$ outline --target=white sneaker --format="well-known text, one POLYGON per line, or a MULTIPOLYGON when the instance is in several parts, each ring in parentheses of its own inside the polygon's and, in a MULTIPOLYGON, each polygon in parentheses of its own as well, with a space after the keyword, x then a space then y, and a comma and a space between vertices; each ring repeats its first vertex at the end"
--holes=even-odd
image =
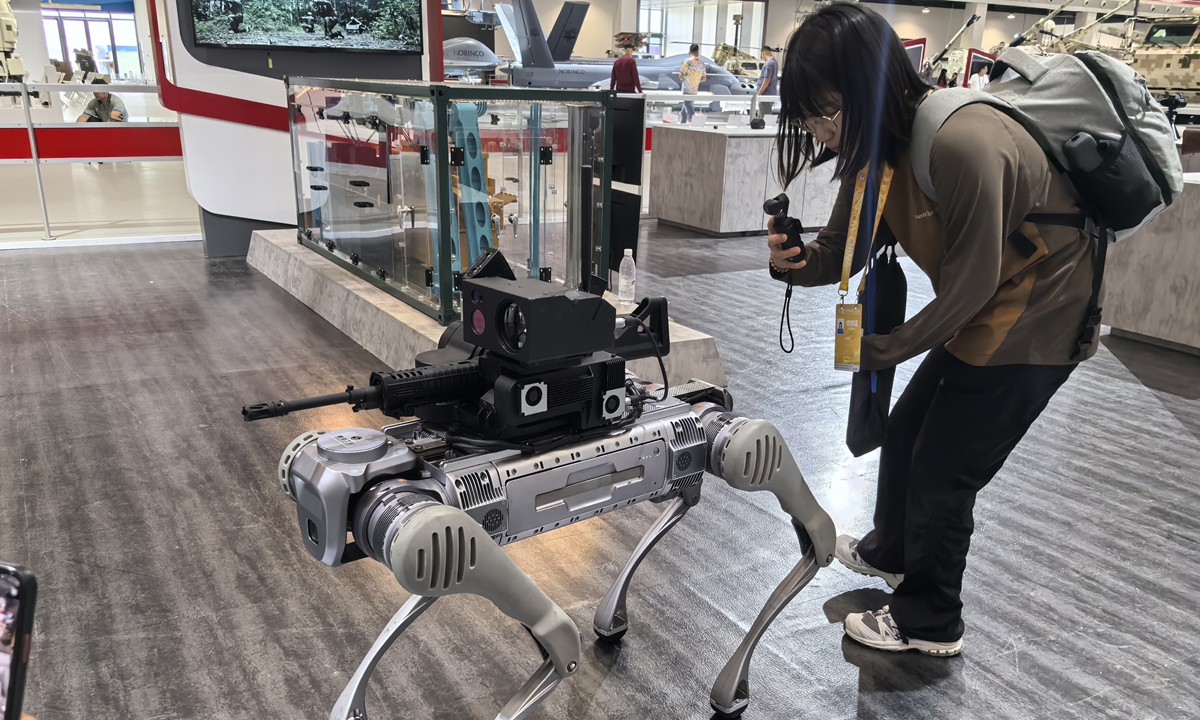
POLYGON ((936 642, 904 637, 897 628, 890 612, 889 606, 884 606, 881 610, 873 612, 853 613, 847 616, 844 622, 844 629, 847 636, 863 645, 886 651, 898 652, 916 650, 928 655, 947 657, 958 655, 963 649, 963 639, 952 642, 936 642))
POLYGON ((853 571, 864 575, 878 577, 884 580, 892 589, 896 589, 903 580, 903 574, 888 573, 876 569, 864 561, 857 552, 858 539, 848 535, 841 535, 837 537, 834 556, 845 566, 853 571))

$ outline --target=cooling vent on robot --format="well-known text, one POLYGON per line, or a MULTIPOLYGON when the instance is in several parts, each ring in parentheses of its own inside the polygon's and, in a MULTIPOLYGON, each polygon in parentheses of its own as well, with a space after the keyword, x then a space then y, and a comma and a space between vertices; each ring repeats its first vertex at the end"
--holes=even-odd
POLYGON ((430 590, 447 590, 453 585, 461 584, 467 571, 475 568, 477 556, 476 538, 472 535, 469 539, 462 524, 455 527, 449 526, 431 534, 428 555, 425 548, 416 548, 416 580, 427 583, 430 590))
POLYGON ((750 486, 761 486, 770 482, 776 471, 780 469, 782 462, 783 448, 781 440, 774 433, 766 432, 755 440, 754 450, 745 453, 743 475, 750 478, 749 482, 750 486))
POLYGON ((672 442, 672 448, 675 449, 691 446, 705 442, 705 436, 698 423, 695 417, 689 416, 672 420, 671 424, 675 432, 675 436, 672 442))
POLYGON ((499 499, 502 495, 487 470, 467 473, 456 479, 455 486, 459 493, 459 499, 463 510, 469 510, 486 505, 499 499))

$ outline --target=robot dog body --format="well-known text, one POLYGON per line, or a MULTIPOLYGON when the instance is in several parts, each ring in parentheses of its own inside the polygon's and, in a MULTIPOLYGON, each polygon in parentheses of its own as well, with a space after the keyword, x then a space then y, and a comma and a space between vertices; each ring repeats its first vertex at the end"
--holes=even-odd
MULTIPOLYGON (((410 624, 439 597, 466 592, 484 597, 527 628, 543 650, 543 663, 497 715, 497 720, 525 719, 580 663, 581 637, 572 620, 504 553, 500 546, 646 501, 665 504, 664 511, 648 531, 598 607, 592 628, 601 640, 615 642, 628 630, 627 592, 635 570, 652 548, 699 500, 705 469, 740 490, 772 492, 790 516, 800 541, 801 559, 773 594, 717 680, 709 700, 720 715, 736 716, 747 707, 749 663, 758 639, 783 608, 832 557, 835 534, 831 521, 814 499, 780 433, 772 424, 730 413, 727 392, 696 380, 658 398, 657 387, 626 373, 619 393, 611 387, 612 358, 586 355, 579 368, 599 366, 610 381, 591 383, 591 399, 610 410, 582 414, 600 425, 540 447, 479 439, 457 442, 452 427, 425 418, 376 429, 358 428, 306 433, 289 444, 281 459, 278 480, 296 504, 302 539, 309 553, 330 567, 367 556, 385 564, 411 596, 380 635, 334 707, 329 720, 366 720, 365 686, 380 657, 410 624), (352 530, 354 542, 346 543, 346 529, 352 530)), ((542 379, 563 373, 561 364, 550 374, 519 374, 515 382, 494 381, 493 388, 512 387, 514 418, 545 409, 542 398, 563 407, 565 394, 542 379)), ((388 410, 389 381, 373 376, 373 396, 356 390, 307 401, 261 405, 244 410, 248 420, 341 401, 388 410)), ((659 325, 635 318, 646 336, 654 328, 665 337, 665 301, 659 325)), ((485 392, 481 405, 501 401, 485 392)), ((513 437, 512 426, 492 433, 513 437)), ((442 345, 454 345, 449 332, 442 345)), ((464 298, 472 287, 464 280, 464 298)))

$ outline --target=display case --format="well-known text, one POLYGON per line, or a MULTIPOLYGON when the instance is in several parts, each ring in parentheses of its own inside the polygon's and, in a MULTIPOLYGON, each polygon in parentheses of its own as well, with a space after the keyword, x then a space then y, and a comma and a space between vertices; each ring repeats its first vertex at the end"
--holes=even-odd
POLYGON ((610 202, 613 92, 585 90, 540 90, 466 85, 288 78, 289 104, 298 209, 298 241, 445 324, 460 318, 457 280, 486 247, 500 248, 516 272, 572 287, 595 287, 594 276, 607 277, 610 202))

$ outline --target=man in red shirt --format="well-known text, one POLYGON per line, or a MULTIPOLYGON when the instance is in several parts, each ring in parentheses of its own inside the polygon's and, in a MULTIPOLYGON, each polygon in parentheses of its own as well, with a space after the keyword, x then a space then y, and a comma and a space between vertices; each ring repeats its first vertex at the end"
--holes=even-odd
POLYGON ((633 57, 633 45, 627 44, 623 46, 624 54, 616 60, 613 66, 610 87, 620 93, 642 93, 636 62, 633 57))

